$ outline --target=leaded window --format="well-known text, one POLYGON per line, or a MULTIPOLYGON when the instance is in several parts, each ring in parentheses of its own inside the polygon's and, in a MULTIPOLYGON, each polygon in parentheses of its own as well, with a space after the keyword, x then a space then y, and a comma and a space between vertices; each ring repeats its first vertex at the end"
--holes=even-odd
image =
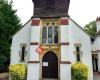
POLYGON ((48 27, 48 43, 53 43, 53 27, 49 26, 51 27, 48 27))
POLYGON ((49 19, 51 20, 48 19, 46 20, 44 20, 42 24, 43 24, 42 29, 42 38, 41 36, 42 40, 42 44, 46 44, 44 45, 49 44, 58 44, 59 40, 59 26, 57 22, 58 22, 56 19, 56 21, 53 19, 49 19))
POLYGON ((42 43, 45 44, 46 44, 47 36, 47 27, 44 26, 42 29, 42 43))
POLYGON ((54 43, 58 43, 58 27, 56 27, 58 26, 54 27, 54 43))

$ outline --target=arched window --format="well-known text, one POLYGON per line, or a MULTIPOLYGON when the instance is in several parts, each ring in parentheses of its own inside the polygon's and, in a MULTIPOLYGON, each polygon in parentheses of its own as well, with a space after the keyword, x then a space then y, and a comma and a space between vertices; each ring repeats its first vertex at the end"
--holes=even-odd
POLYGON ((54 28, 54 43, 58 43, 58 27, 56 25, 54 28))
POLYGON ((53 27, 49 26, 51 27, 48 27, 48 43, 52 43, 53 41, 53 37, 52 39, 53 35, 53 27))
POLYGON ((46 44, 47 40, 47 27, 44 26, 42 29, 42 43, 45 44, 46 44))

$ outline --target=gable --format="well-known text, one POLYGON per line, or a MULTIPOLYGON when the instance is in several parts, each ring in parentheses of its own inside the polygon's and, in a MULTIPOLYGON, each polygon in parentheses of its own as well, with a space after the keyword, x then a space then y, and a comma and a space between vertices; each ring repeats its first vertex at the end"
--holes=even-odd
POLYGON ((88 36, 92 38, 94 38, 89 34, 77 23, 72 19, 70 18, 71 21, 81 30, 88 36))
POLYGON ((11 37, 14 37, 16 35, 26 27, 28 26, 28 28, 30 24, 31 26, 31 19, 29 19, 17 32, 11 37))

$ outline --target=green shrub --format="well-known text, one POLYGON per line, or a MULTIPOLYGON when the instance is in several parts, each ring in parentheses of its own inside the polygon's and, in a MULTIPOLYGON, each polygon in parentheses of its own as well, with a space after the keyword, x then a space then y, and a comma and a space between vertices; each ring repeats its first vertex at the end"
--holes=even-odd
POLYGON ((21 64, 12 64, 14 65, 10 65, 9 68, 9 72, 11 80, 25 80, 25 76, 26 72, 25 73, 26 70, 25 65, 21 64))
POLYGON ((71 68, 72 73, 71 71, 72 76, 72 80, 88 80, 88 67, 84 64, 82 64, 78 62, 74 64, 73 64, 71 68))

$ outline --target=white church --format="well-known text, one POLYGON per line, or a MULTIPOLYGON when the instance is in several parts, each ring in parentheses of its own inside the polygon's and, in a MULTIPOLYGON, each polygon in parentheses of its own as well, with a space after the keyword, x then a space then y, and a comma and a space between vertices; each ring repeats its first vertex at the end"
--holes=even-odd
POLYGON ((34 11, 33 16, 23 27, 23 28, 18 31, 13 37, 12 39, 11 54, 11 64, 16 64, 21 63, 26 65, 27 67, 27 80, 46 80, 50 79, 61 80, 71 80, 71 65, 77 61, 79 61, 82 63, 87 65, 89 69, 89 73, 88 80, 93 80, 93 69, 96 71, 100 72, 100 64, 97 63, 100 63, 100 17, 97 21, 97 33, 96 38, 93 44, 91 44, 90 35, 89 35, 73 20, 68 16, 68 12, 70 0, 43 0, 43 2, 40 1, 42 0, 33 0, 34 7, 34 11), (93 62, 93 66, 92 64, 93 62))

